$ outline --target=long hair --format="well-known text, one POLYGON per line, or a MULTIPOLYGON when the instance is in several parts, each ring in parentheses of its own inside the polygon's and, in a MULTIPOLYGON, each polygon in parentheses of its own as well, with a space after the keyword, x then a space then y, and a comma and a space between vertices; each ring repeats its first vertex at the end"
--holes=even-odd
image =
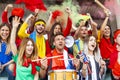
POLYGON ((62 33, 62 25, 58 22, 56 22, 52 27, 52 29, 51 27, 49 34, 50 32, 49 36, 49 40, 48 38, 51 48, 53 44, 53 38, 55 37, 52 37, 56 34, 54 34, 54 30, 57 25, 60 25, 60 29, 62 33))
POLYGON ((87 54, 88 54, 88 43, 91 36, 95 37, 96 41, 96 46, 93 52, 94 57, 95 55, 95 60, 98 61, 99 61, 101 57, 99 48, 97 42, 97 38, 93 35, 89 35, 86 40, 84 44, 84 53, 87 54))
MULTIPOLYGON (((9 28, 9 35, 6 40, 7 47, 6 50, 6 54, 9 54, 11 49, 10 46, 10 39, 11 27, 8 23, 3 23, 0 25, 0 29, 5 26, 9 28)), ((0 38, 0 44, 2 40, 2 39, 1 35, 0 38)))
MULTIPOLYGON (((110 25, 108 23, 107 25, 110 29, 110 41, 113 45, 114 44, 114 40, 112 34, 112 30, 110 25)), ((106 39, 104 36, 104 35, 103 33, 103 38, 106 39)))
POLYGON ((19 48, 18 57, 18 62, 20 65, 23 64, 24 60, 23 56, 24 57, 27 44, 28 41, 31 41, 33 44, 33 48, 34 46, 33 50, 32 55, 31 53, 30 59, 33 60, 37 58, 37 51, 38 53, 36 45, 32 39, 30 38, 24 38, 21 43, 19 48))
MULTIPOLYGON (((11 26, 7 23, 3 23, 0 25, 0 29, 5 26, 8 27, 11 34, 11 26)), ((6 41, 7 42, 9 42, 10 39, 10 33, 8 37, 6 41)), ((2 41, 1 35, 0 37, 0 41, 2 41)))

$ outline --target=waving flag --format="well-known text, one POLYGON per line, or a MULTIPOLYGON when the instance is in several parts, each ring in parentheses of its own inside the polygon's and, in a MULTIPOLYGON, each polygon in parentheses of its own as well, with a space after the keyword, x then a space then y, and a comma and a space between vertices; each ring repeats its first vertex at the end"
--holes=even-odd
POLYGON ((29 9, 29 10, 34 12, 36 8, 37 9, 38 9, 46 11, 47 9, 44 4, 42 0, 16 0, 15 4, 16 3, 17 4, 24 3, 27 9, 29 9))

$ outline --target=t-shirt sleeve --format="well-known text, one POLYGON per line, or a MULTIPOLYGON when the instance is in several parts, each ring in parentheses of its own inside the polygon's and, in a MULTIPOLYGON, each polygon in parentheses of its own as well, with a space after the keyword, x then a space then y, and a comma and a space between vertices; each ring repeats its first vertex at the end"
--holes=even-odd
POLYGON ((14 55, 12 58, 14 61, 16 63, 18 58, 18 54, 14 55))
POLYGON ((7 19, 8 12, 7 11, 3 11, 2 14, 2 22, 5 23, 3 22, 8 22, 8 17, 7 19))
POLYGON ((21 26, 18 32, 18 36, 22 39, 26 37, 29 37, 31 35, 27 33, 26 30, 28 26, 28 25, 25 21, 21 26))

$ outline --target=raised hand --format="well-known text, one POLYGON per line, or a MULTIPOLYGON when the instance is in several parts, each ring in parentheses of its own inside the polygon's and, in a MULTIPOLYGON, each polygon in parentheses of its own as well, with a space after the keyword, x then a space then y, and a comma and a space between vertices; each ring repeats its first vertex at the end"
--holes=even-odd
POLYGON ((13 5, 12 4, 8 4, 5 8, 5 11, 8 11, 9 8, 13 8, 13 5))
POLYGON ((39 9, 35 9, 35 14, 38 14, 40 10, 39 9))
POLYGON ((37 14, 34 15, 30 15, 28 19, 30 18, 31 24, 32 25, 34 25, 35 20, 36 22, 37 14))
POLYGON ((108 17, 112 14, 111 13, 109 9, 105 9, 104 12, 106 15, 106 17, 108 17))
POLYGON ((68 7, 67 6, 65 11, 69 14, 67 15, 70 15, 71 11, 72 10, 68 7))
POLYGON ((20 23, 20 17, 14 16, 16 17, 13 17, 12 23, 12 27, 17 28, 20 23))
POLYGON ((35 16, 31 14, 26 18, 25 23, 26 21, 26 23, 33 17, 35 16))

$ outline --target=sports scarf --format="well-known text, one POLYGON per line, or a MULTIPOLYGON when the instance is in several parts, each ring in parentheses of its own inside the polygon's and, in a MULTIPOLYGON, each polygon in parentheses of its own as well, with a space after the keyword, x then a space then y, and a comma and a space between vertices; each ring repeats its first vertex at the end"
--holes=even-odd
POLYGON ((36 72, 36 66, 40 66, 41 64, 37 62, 32 62, 30 58, 26 58, 25 54, 23 57, 25 61, 23 62, 22 66, 27 67, 29 67, 31 63, 32 68, 32 72, 31 72, 34 76, 36 72))
POLYGON ((63 53, 58 53, 55 48, 52 53, 52 56, 60 56, 62 57, 54 58, 52 60, 52 70, 61 69, 74 69, 74 67, 72 63, 72 60, 68 60, 68 54, 66 50, 63 51, 63 53), (63 59, 65 60, 60 60, 63 59), (62 55, 64 56, 61 56, 62 55))
POLYGON ((38 50, 38 57, 43 58, 45 57, 46 50, 45 39, 43 35, 42 34, 39 38, 36 34, 36 31, 35 31, 31 34, 30 35, 30 39, 31 37, 34 41, 35 42, 36 42, 38 50))
MULTIPOLYGON (((25 54, 23 57, 24 61, 25 60, 22 65, 22 66, 27 67, 31 64, 32 68, 32 72, 31 72, 34 76, 35 74, 37 70, 36 71, 36 66, 41 66, 41 63, 37 62, 32 62, 30 58, 26 58, 25 54)), ((14 67, 13 75, 16 76, 16 63, 14 67)))

